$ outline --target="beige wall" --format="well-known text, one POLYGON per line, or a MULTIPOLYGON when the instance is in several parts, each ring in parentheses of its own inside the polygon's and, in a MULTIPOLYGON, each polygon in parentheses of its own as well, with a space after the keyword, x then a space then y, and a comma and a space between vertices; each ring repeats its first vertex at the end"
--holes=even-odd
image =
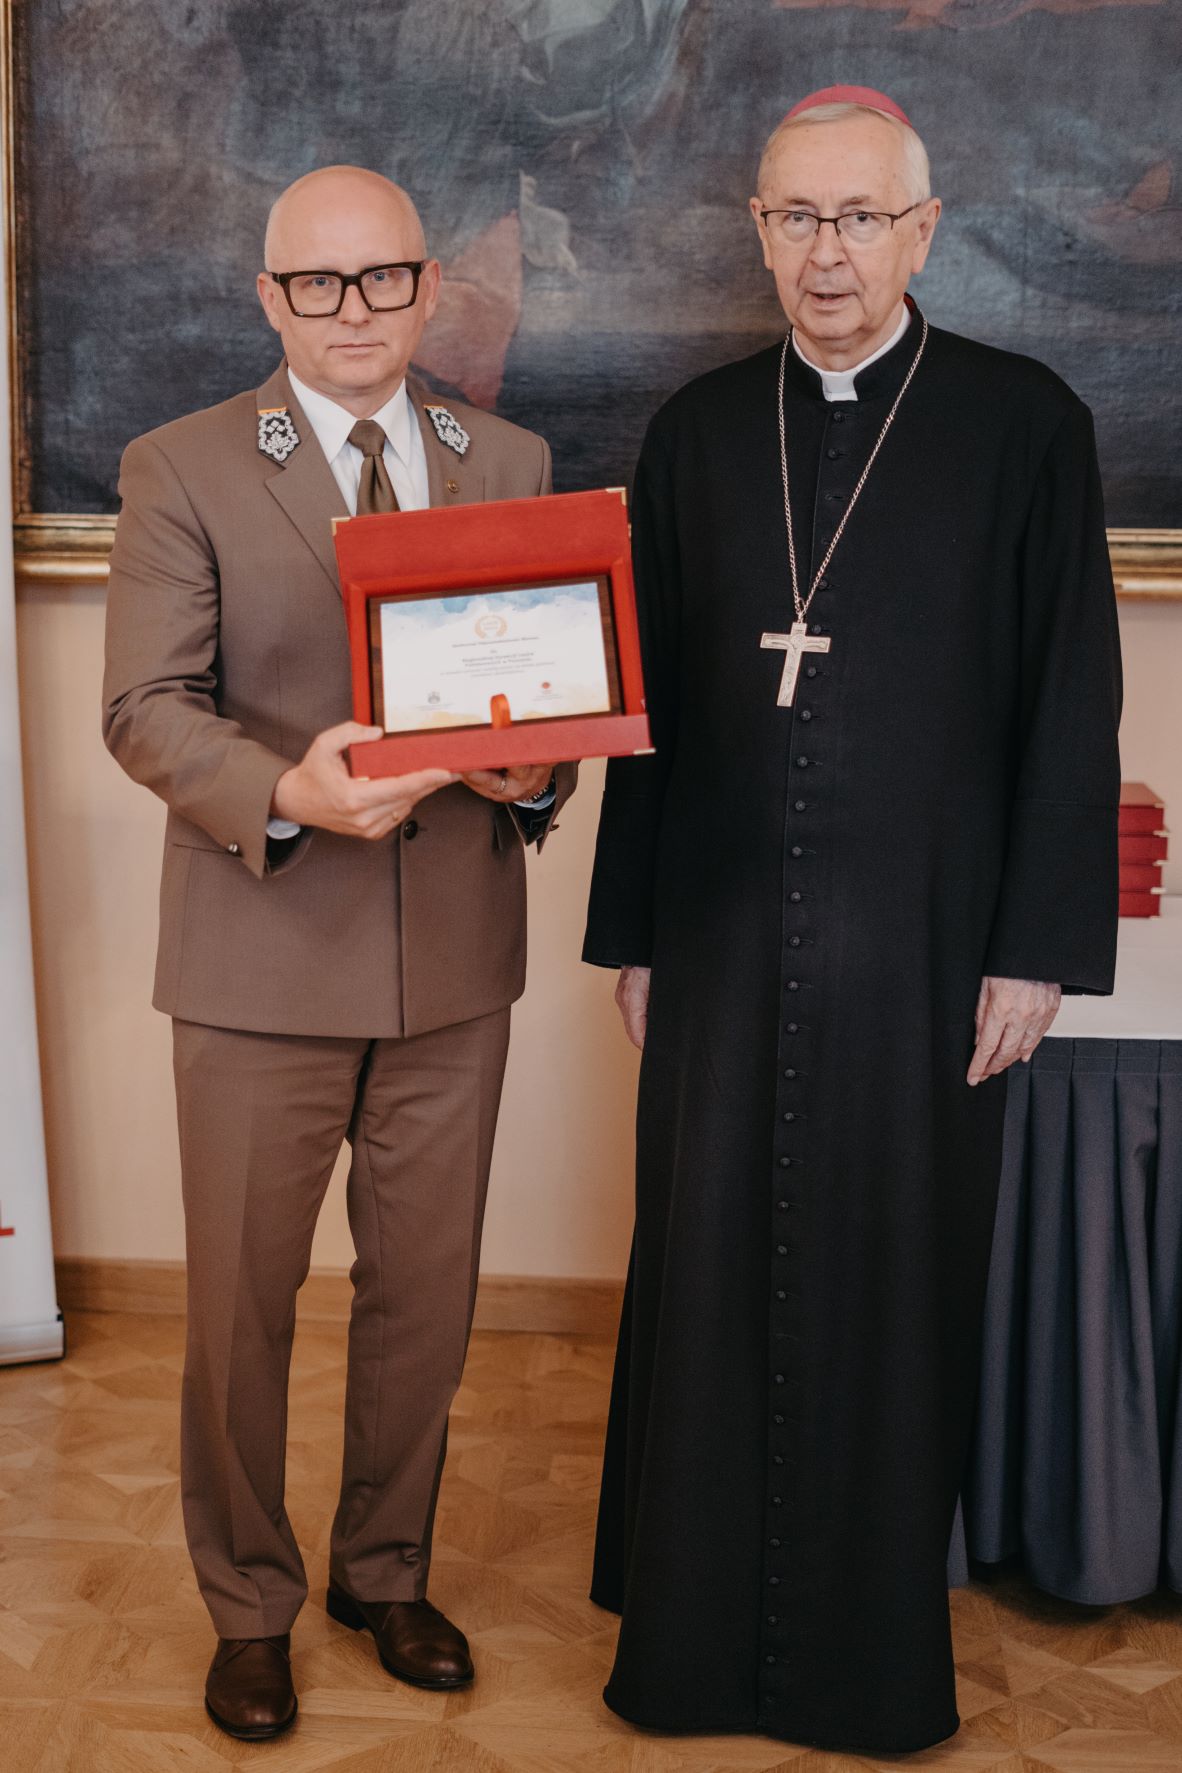
MULTIPOLYGON (((167 1021, 149 1008, 163 811, 153 797, 128 782, 105 753, 98 732, 103 616, 102 592, 24 590, 17 608, 36 964, 55 1241, 58 1255, 173 1258, 183 1254, 167 1021)), ((616 1027, 611 977, 577 960, 603 769, 592 764, 543 857, 531 857, 531 958, 529 991, 517 1011, 485 1241, 485 1272, 612 1278, 624 1272, 629 1234, 631 1124, 635 1087, 635 1058, 616 1027)), ((1182 893, 1182 605, 1123 604, 1127 710, 1122 737, 1125 775, 1149 780, 1165 797, 1179 834, 1167 884, 1182 893)), ((342 1268, 351 1260, 339 1170, 316 1237, 315 1263, 342 1268)))

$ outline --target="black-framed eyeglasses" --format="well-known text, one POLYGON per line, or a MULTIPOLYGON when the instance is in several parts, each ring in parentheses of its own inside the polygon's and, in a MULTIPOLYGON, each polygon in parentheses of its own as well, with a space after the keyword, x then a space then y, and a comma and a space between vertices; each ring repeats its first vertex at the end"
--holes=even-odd
POLYGON ((818 234, 822 224, 831 222, 837 235, 857 245, 873 245, 892 231, 895 223, 922 205, 918 201, 899 213, 854 210, 832 217, 820 216, 809 210, 793 209, 761 209, 760 216, 771 237, 790 245, 803 244, 818 234))
POLYGON ((367 268, 356 274, 345 274, 332 270, 269 272, 270 277, 282 287, 291 311, 298 317, 331 317, 340 312, 348 287, 357 287, 365 306, 374 312, 394 311, 412 306, 417 298, 420 277, 427 260, 385 264, 367 268))

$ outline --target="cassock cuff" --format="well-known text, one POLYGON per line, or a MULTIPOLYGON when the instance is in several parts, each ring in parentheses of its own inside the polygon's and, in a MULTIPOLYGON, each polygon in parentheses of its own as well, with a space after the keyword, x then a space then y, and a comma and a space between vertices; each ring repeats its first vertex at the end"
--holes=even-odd
POLYGON ((1114 985, 1118 910, 1117 808, 1031 800, 1018 802, 1014 809, 1006 861, 984 968, 986 976, 1058 982, 1067 994, 1111 994, 1114 985))

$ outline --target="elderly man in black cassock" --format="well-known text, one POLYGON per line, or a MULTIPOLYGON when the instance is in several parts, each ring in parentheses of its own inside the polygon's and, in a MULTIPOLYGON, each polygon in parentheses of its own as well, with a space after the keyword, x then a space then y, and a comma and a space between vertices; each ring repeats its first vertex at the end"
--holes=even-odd
POLYGON ((606 1702, 624 1718, 660 1731, 752 1731, 841 1751, 918 1751, 957 1730, 945 1561, 971 1427, 1009 1064, 1029 1059, 1066 993, 1111 991, 1116 939, 1119 647, 1090 412, 1048 367, 933 327, 905 291, 926 260, 939 214, 921 141, 892 100, 861 88, 832 88, 801 102, 769 140, 750 209, 791 330, 780 344, 689 383, 652 420, 636 474, 633 535, 655 756, 609 766, 584 958, 622 971, 617 995, 629 1036, 641 1046, 636 1230, 609 1430, 592 1597, 623 1616, 606 1702))

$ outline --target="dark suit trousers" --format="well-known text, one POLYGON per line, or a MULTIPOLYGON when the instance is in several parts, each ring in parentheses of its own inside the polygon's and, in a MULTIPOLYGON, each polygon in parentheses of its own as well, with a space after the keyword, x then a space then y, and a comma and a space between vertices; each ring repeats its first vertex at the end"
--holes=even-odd
POLYGON ((287 1389, 297 1290, 307 1274, 315 1221, 343 1139, 352 1144, 346 1201, 355 1249, 341 1493, 331 1537, 331 1573, 360 1601, 412 1600, 425 1592, 450 1403, 461 1379, 473 1311, 486 1189, 508 1041, 509 1010, 411 1038, 373 1041, 255 1034, 174 1021, 174 1051, 188 1263, 188 1333, 182 1408, 182 1484, 186 1533, 200 1588, 219 1636, 262 1636, 288 1631, 308 1591, 304 1568, 284 1506, 287 1389))

